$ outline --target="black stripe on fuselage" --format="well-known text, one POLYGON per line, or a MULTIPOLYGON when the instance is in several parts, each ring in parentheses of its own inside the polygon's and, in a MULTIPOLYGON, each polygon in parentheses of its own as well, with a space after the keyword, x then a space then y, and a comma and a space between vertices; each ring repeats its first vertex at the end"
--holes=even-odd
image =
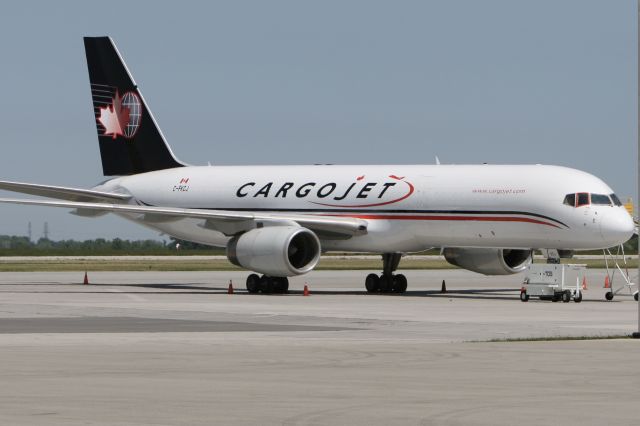
MULTIPOLYGON (((535 217, 548 220, 569 228, 569 226, 563 222, 545 215, 535 213, 519 211, 475 210, 397 210, 375 209, 307 209, 257 208, 221 208, 217 207, 207 208, 197 207, 189 209, 204 210, 218 210, 244 212, 249 212, 253 211, 258 212, 289 213, 294 213, 353 214, 441 214, 480 215, 519 215, 535 217)), ((140 200, 143 205, 154 207, 154 205, 146 203, 140 200)))

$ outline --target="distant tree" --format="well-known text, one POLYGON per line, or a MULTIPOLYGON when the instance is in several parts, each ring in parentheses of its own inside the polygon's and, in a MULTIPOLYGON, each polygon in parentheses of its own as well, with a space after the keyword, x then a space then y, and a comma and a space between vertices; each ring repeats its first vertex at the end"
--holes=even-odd
POLYGON ((635 235, 624 244, 624 248, 625 254, 638 254, 638 237, 639 236, 635 235))
POLYGON ((114 250, 121 250, 123 249, 125 245, 123 241, 119 238, 116 238, 112 240, 111 244, 111 248, 114 250))
POLYGON ((204 245, 174 239, 170 242, 149 239, 145 240, 126 240, 118 238, 107 240, 102 238, 80 241, 70 239, 57 241, 41 238, 35 243, 30 241, 27 237, 0 235, 0 248, 5 254, 22 254, 27 255, 32 254, 89 254, 93 255, 108 254, 119 254, 140 253, 159 254, 175 251, 175 244, 179 242, 185 251, 200 250, 216 250, 215 248, 204 245))
POLYGON ((49 249, 53 247, 53 245, 52 241, 46 238, 41 238, 37 241, 36 246, 36 248, 40 250, 45 249, 49 249))
POLYGON ((214 249, 214 247, 184 240, 178 239, 174 237, 170 237, 171 242, 166 246, 173 250, 176 250, 176 244, 180 244, 180 250, 209 250, 214 249))
POLYGON ((10 248, 15 249, 24 249, 33 247, 33 243, 26 237, 15 236, 11 236, 10 238, 9 236, 9 244, 10 248))

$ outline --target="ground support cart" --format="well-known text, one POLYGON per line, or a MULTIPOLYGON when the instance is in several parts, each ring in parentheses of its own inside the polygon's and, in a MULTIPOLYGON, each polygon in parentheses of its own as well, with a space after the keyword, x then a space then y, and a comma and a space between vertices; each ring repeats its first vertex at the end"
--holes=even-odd
POLYGON ((638 287, 636 283, 632 282, 629 273, 627 262, 627 258, 624 252, 624 246, 620 245, 614 254, 610 249, 603 250, 603 254, 606 268, 606 275, 605 288, 609 289, 605 294, 605 298, 609 301, 613 300, 614 296, 626 289, 628 293, 633 295, 634 299, 638 302, 638 287), (618 287, 614 283, 617 271, 625 283, 618 287), (623 265, 621 267, 619 259, 622 259, 623 265), (636 288, 635 292, 632 288, 636 288))
POLYGON ((586 265, 580 264, 531 264, 528 268, 526 276, 520 294, 520 301, 527 302, 531 296, 537 297, 541 300, 549 300, 556 302, 561 300, 565 303, 569 303, 572 299, 577 303, 582 302, 582 296, 581 283, 584 278, 584 273, 586 269, 586 265))

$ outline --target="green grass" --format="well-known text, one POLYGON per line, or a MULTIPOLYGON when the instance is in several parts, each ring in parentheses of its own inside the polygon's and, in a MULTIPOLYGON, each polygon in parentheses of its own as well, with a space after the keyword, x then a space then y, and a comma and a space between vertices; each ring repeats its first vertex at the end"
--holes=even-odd
MULTIPOLYGON (((604 259, 562 259, 561 262, 563 264, 586 264, 587 268, 596 269, 604 269, 606 265, 604 259)), ((627 267, 637 269, 638 267, 638 263, 637 259, 627 259, 627 267)), ((545 261, 541 259, 536 259, 535 263, 545 263, 545 261)), ((610 260, 609 267, 614 267, 614 265, 610 260)), ((619 266, 624 267, 622 261, 619 266)))
MULTIPOLYGON (((178 259, 156 259, 148 261, 120 259, 116 260, 87 257, 81 260, 74 259, 70 260, 40 260, 18 261, 6 260, 0 263, 0 272, 62 271, 150 271, 232 271, 241 269, 233 265, 227 259, 213 259, 209 260, 193 259, 186 257, 178 259)), ((377 259, 347 259, 328 256, 322 258, 315 270, 381 270, 382 262, 377 259)), ((407 260, 402 263, 402 269, 448 269, 454 267, 441 260, 407 260)))
MULTIPOLYGON (((63 271, 83 271, 87 270, 98 271, 232 271, 241 269, 233 265, 226 259, 215 259, 207 260, 195 259, 188 255, 184 255, 177 259, 165 259, 161 258, 146 261, 140 260, 129 260, 125 257, 118 259, 105 259, 91 254, 83 253, 87 257, 80 260, 76 259, 67 259, 51 260, 34 258, 28 261, 5 258, 0 264, 0 272, 63 271)), ((382 261, 377 257, 369 259, 347 258, 328 255, 321 258, 316 270, 370 270, 379 271, 382 267, 382 261)), ((456 269, 456 267, 441 259, 403 259, 400 265, 401 270, 429 270, 456 269)), ((604 260, 591 260, 563 259, 563 263, 586 263, 588 268, 605 268, 604 260)), ((637 260, 632 260, 628 263, 629 268, 637 268, 637 260)), ((198 250, 198 254, 206 255, 198 250)))
POLYGON ((211 255, 224 255, 226 250, 213 248, 209 250, 171 250, 162 248, 156 249, 132 250, 98 249, 93 250, 91 249, 86 250, 78 249, 50 249, 28 248, 14 248, 10 249, 0 249, 0 256, 4 257, 25 256, 33 257, 56 256, 127 256, 131 255, 150 256, 182 256, 186 257, 196 255, 210 256, 211 255))

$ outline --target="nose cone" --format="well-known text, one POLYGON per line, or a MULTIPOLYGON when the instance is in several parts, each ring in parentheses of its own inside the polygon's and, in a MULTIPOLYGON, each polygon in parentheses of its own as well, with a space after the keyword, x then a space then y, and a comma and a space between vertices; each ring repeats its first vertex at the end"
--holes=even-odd
POLYGON ((635 231, 635 226, 633 220, 626 210, 619 208, 615 208, 615 209, 606 213, 601 221, 601 233, 604 241, 610 246, 614 246, 622 244, 630 239, 633 235, 635 231))

